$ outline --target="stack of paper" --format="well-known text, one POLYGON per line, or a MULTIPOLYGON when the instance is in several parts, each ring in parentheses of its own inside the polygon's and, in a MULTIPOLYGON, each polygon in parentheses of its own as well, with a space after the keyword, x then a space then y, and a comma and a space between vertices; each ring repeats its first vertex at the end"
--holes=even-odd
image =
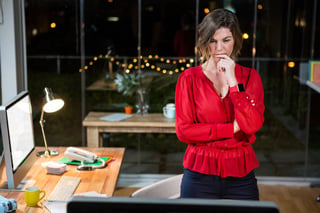
POLYGON ((55 162, 51 162, 47 164, 47 173, 51 174, 55 174, 59 175, 63 173, 67 170, 67 165, 63 163, 55 162))

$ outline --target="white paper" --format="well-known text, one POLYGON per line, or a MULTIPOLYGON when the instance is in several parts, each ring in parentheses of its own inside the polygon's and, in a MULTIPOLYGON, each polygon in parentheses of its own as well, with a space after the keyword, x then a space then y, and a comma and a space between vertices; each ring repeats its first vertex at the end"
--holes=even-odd
POLYGON ((91 192, 86 192, 82 193, 74 194, 74 196, 79 196, 94 197, 106 197, 108 196, 104 194, 100 194, 95 191, 89 191, 91 192))
POLYGON ((123 113, 116 113, 106 116, 104 116, 100 117, 100 120, 109 121, 120 121, 131 117, 134 115, 130 115, 123 113))
POLYGON ((46 202, 41 203, 52 213, 66 213, 67 211, 67 202, 61 202, 50 201, 46 202))
MULTIPOLYGON (((67 211, 67 202, 66 202, 49 201, 41 203, 52 213, 66 213, 67 211)), ((89 191, 91 192, 86 192, 82 193, 74 194, 74 196, 94 197, 106 197, 108 196, 104 194, 100 194, 94 191, 89 191)))

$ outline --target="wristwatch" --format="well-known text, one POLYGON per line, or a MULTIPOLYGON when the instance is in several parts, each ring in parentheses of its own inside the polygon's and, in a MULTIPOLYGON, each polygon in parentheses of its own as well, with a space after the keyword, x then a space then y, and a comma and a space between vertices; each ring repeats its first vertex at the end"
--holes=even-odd
POLYGON ((235 92, 244 92, 245 90, 244 85, 241 83, 238 84, 229 88, 230 89, 230 93, 235 92))
POLYGON ((245 90, 244 85, 241 83, 239 83, 238 86, 238 91, 240 92, 244 92, 245 90))

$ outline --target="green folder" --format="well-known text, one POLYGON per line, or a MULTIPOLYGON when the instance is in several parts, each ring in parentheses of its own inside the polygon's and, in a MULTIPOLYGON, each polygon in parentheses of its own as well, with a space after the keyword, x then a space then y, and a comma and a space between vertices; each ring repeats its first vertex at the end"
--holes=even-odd
MULTIPOLYGON (((71 165, 81 165, 81 162, 79 161, 71 161, 66 157, 65 157, 61 159, 60 158, 59 162, 71 165)), ((93 163, 84 162, 85 165, 98 165, 102 164, 102 162, 98 160, 97 160, 93 163)), ((97 157, 104 160, 105 161, 109 160, 111 158, 109 157, 97 157)))

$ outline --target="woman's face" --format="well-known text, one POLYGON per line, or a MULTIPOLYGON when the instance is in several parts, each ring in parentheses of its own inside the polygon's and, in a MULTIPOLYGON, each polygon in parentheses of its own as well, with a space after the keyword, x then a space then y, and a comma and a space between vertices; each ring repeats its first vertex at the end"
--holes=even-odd
POLYGON ((226 55, 230 57, 233 50, 234 44, 234 39, 232 34, 229 28, 223 27, 220 28, 216 30, 216 31, 212 37, 210 42, 209 47, 210 54, 212 58, 216 63, 220 60, 221 56, 222 55, 226 55))

